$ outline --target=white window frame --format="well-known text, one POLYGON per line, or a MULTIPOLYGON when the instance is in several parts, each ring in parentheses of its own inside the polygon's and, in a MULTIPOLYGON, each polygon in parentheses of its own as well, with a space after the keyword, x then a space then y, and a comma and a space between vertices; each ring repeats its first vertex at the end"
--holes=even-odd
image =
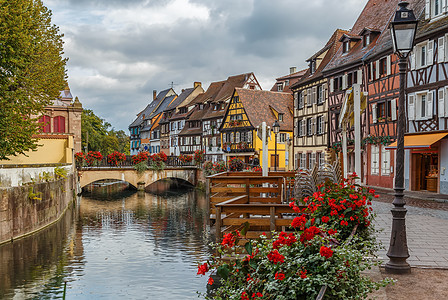
POLYGON ((302 89, 302 91, 298 93, 298 109, 303 109, 304 107, 304 92, 302 89))
POLYGON ((381 147, 381 162, 382 160, 381 167, 381 175, 386 176, 390 175, 390 150, 386 149, 386 147, 387 146, 383 145, 381 147))
POLYGON ((433 109, 434 97, 434 91, 430 90, 432 91, 425 90, 425 91, 416 92, 415 95, 415 120, 425 120, 432 119, 433 117, 433 113, 434 107, 433 109))
POLYGON ((379 167, 380 163, 379 150, 379 146, 377 145, 371 145, 371 175, 379 175, 379 167))
POLYGON ((317 104, 323 104, 325 100, 324 99, 324 87, 323 85, 319 85, 317 88, 317 104))
POLYGON ((314 167, 316 163, 316 152, 312 152, 310 153, 309 154, 309 168, 311 171, 314 167))
POLYGON ((302 169, 306 169, 306 153, 300 153, 299 156, 299 168, 302 169))

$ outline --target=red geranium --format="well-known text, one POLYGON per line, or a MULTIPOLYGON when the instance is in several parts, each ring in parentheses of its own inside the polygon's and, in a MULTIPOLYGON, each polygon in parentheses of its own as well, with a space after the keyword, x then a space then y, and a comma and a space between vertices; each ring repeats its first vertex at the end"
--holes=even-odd
POLYGON ((320 229, 315 226, 311 226, 310 228, 305 229, 303 233, 301 234, 300 239, 300 240, 303 244, 305 240, 308 241, 312 240, 315 236, 315 235, 320 233, 320 229))
POLYGON ((276 249, 272 251, 268 254, 268 259, 275 264, 280 263, 278 262, 283 263, 284 261, 284 256, 279 253, 276 249))
POLYGON ((214 281, 212 277, 210 277, 208 281, 208 285, 213 285, 214 281))
POLYGON ((285 275, 284 273, 276 272, 275 274, 275 278, 276 280, 280 280, 281 281, 285 279, 285 275))
POLYGON ((304 214, 299 217, 295 217, 292 222, 291 225, 293 228, 297 228, 297 227, 301 230, 303 230, 305 225, 307 221, 307 220, 304 214))
POLYGON ((333 251, 328 247, 323 246, 320 248, 320 252, 321 256, 322 256, 328 259, 329 258, 333 255, 333 251))
POLYGON ((197 275, 205 275, 206 273, 207 271, 208 273, 209 268, 207 263, 205 263, 203 264, 198 266, 198 270, 197 275))
POLYGON ((321 219, 323 223, 326 223, 331 219, 327 216, 323 216, 321 219))

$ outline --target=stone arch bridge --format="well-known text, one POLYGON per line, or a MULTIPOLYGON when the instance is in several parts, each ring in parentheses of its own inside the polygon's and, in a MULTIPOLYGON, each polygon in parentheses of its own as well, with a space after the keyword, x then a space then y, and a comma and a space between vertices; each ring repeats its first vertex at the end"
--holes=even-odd
POLYGON ((188 182, 193 185, 196 185, 198 181, 198 174, 199 172, 197 167, 183 166, 185 167, 168 167, 161 171, 156 171, 148 170, 142 173, 139 173, 132 168, 107 168, 103 167, 84 169, 78 171, 80 189, 89 184, 99 180, 112 179, 125 181, 136 188, 142 189, 159 180, 170 178, 173 179, 181 179, 188 182))

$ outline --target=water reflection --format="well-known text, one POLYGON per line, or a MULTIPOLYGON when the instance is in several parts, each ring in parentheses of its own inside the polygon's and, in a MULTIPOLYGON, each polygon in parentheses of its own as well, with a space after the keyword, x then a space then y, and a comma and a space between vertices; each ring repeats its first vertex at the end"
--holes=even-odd
MULTIPOLYGON (((32 238, 42 244, 40 250, 33 251, 36 257, 42 256, 46 263, 37 258, 28 262, 21 262, 19 253, 16 249, 3 250, 9 247, 18 247, 15 243, 0 248, 0 259, 10 253, 9 262, 11 266, 1 278, 1 296, 7 298, 17 297, 30 299, 61 298, 64 279, 67 283, 67 299, 197 299, 196 291, 204 291, 207 278, 196 277, 197 261, 207 259, 209 253, 208 244, 212 239, 208 229, 205 197, 194 192, 172 195, 168 197, 151 195, 147 193, 128 193, 105 201, 87 197, 82 198, 73 222, 64 217, 65 230, 59 229, 60 235, 45 236, 40 234, 32 238), (28 274, 17 267, 21 264, 34 265, 33 269, 43 269, 41 276, 21 275, 15 280, 15 274, 28 274), (42 286, 39 291, 32 288, 36 285, 42 286), (44 276, 47 283, 41 284, 44 276), (48 245, 54 245, 51 249, 48 245)), ((26 239, 22 247, 31 248, 26 239)), ((1 263, 3 275, 4 259, 1 263)))

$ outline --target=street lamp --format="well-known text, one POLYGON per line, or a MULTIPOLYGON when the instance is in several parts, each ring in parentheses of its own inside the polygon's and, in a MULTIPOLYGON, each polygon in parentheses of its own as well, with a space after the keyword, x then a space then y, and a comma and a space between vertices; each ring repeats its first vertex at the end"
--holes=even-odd
POLYGON ((280 123, 279 125, 278 120, 275 120, 272 127, 275 135, 275 162, 274 171, 277 171, 277 139, 277 134, 279 133, 280 127, 280 123))
POLYGON ((392 204, 395 206, 390 210, 393 216, 391 237, 389 249, 387 253, 389 260, 385 267, 386 271, 390 273, 401 274, 411 272, 410 265, 405 261, 409 256, 406 233, 405 216, 408 210, 405 208, 404 193, 404 142, 405 120, 405 92, 406 78, 407 58, 413 47, 416 31, 418 21, 416 19, 413 11, 407 8, 408 3, 403 1, 399 3, 399 9, 396 11, 394 19, 391 23, 390 27, 394 50, 399 59, 399 89, 397 129, 396 136, 397 140, 396 155, 395 179, 394 186, 395 196, 392 204))

